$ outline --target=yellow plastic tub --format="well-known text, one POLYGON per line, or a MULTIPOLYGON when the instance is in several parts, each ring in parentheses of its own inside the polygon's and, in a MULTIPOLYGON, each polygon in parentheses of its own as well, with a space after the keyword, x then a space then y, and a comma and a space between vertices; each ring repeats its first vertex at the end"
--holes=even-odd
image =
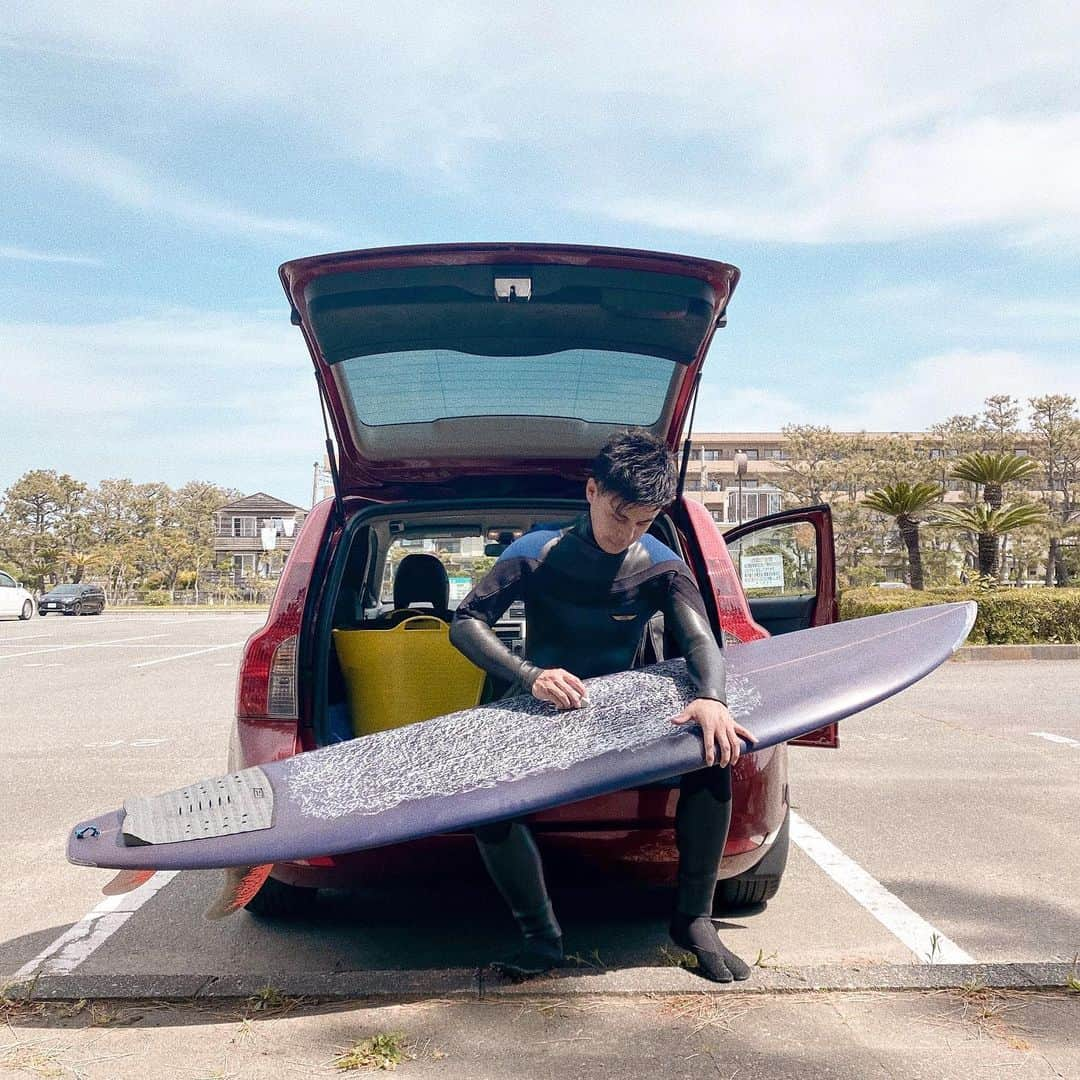
POLYGON ((332 630, 333 638, 347 688, 354 733, 359 736, 393 728, 478 705, 486 675, 449 642, 449 625, 434 616, 416 615, 389 629, 332 630))

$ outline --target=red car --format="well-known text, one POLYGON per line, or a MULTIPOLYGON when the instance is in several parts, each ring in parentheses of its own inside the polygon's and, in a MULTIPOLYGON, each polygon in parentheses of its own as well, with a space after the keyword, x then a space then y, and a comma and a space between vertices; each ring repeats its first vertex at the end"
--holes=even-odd
MULTIPOLYGON (((281 759, 350 735, 346 688, 332 642, 333 628, 358 628, 424 597, 406 593, 394 570, 405 553, 427 551, 449 566, 450 606, 469 588, 468 568, 537 524, 571 520, 584 509, 585 468, 609 435, 630 425, 649 429, 678 452, 707 351, 740 274, 725 263, 668 254, 582 246, 493 244, 387 248, 298 259, 280 267, 281 280, 310 353, 338 452, 330 457, 337 495, 312 508, 287 562, 265 625, 247 641, 239 677, 230 769, 281 759)), ((731 529, 724 537, 702 503, 682 495, 650 530, 681 554, 696 576, 716 634, 730 644, 836 620, 832 519, 825 505, 783 512, 731 529), (735 565, 752 574, 745 592, 735 565)), ((536 814, 530 818, 550 881, 674 884, 674 782, 592 798, 536 814)), ((247 908, 258 915, 301 911, 319 888, 353 884, 438 885, 485 876, 471 834, 462 832, 346 855, 280 864, 247 908)), ((789 805, 787 747, 745 754, 735 768, 733 815, 717 891, 717 910, 765 901, 778 889, 787 857, 789 805)), ((496 628, 510 648, 522 649, 524 614, 512 608, 496 628)), ((659 632, 641 662, 672 655, 672 643, 659 632)), ((797 741, 810 745, 836 745, 835 725, 797 741)))

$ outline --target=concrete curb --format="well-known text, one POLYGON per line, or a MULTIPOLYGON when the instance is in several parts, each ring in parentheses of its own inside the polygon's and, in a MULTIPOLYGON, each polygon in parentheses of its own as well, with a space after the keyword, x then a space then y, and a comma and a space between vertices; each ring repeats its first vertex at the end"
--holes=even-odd
POLYGON ((1031 644, 1029 645, 985 645, 961 647, 952 659, 960 662, 972 661, 1005 660, 1014 661, 1041 660, 1073 660, 1080 659, 1080 644, 1031 644))
POLYGON ((610 971, 581 971, 514 984, 488 972, 465 969, 418 971, 358 971, 221 975, 118 975, 114 974, 47 976, 4 987, 5 996, 17 1000, 47 1001, 96 1000, 233 1000, 251 998, 269 986, 286 997, 306 997, 325 1001, 365 998, 400 1000, 435 998, 486 999, 551 996, 757 993, 932 990, 969 988, 1040 990, 1065 988, 1078 971, 1075 965, 1063 963, 1013 963, 1009 964, 828 966, 797 968, 756 967, 747 982, 723 985, 711 983, 679 967, 639 968, 610 971))

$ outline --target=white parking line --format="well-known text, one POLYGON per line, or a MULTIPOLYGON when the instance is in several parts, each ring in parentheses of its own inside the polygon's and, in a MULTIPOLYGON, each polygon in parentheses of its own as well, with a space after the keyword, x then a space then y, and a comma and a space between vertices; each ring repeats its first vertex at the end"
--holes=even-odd
POLYGON ((974 959, 923 919, 794 812, 791 812, 791 839, 834 880, 922 961, 949 964, 973 964, 974 959))
POLYGON ((1031 732, 1031 736, 1038 737, 1056 743, 1070 746, 1074 748, 1080 748, 1080 741, 1056 734, 1043 732, 1031 732))
POLYGON ((54 652, 97 647, 125 642, 135 641, 166 636, 166 633, 141 635, 103 642, 87 642, 41 649, 15 654, 0 654, 0 660, 12 658, 20 658, 54 652))
POLYGON ((215 646, 181 654, 175 656, 159 658, 155 660, 142 662, 131 665, 134 668, 142 668, 185 658, 202 655, 215 651, 219 651, 223 649, 239 647, 245 645, 245 640, 236 642, 215 646))
POLYGON ((68 975, 95 951, 141 907, 176 876, 178 871, 159 872, 142 885, 129 893, 107 897, 82 919, 16 972, 12 980, 19 981, 35 976, 68 975))

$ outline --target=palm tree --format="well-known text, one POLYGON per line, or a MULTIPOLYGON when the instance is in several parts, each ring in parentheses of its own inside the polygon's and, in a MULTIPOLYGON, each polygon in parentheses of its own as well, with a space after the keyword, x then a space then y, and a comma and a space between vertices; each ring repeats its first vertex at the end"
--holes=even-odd
POLYGON ((953 477, 983 486, 982 497, 992 509, 998 510, 1002 506, 1003 486, 1007 483, 1024 479, 1039 469, 1037 463, 1030 459, 1007 453, 972 452, 957 460, 951 472, 953 477))
POLYGON ((865 506, 895 519, 901 537, 907 548, 910 572, 910 584, 913 589, 922 590, 924 586, 922 564, 918 532, 920 515, 943 494, 943 489, 938 485, 926 482, 913 483, 900 482, 892 485, 887 485, 868 494, 862 502, 865 506))
POLYGON ((987 501, 975 504, 947 506, 939 509, 937 519, 934 524, 962 528, 977 535, 978 544, 979 574, 990 578, 997 572, 998 537, 1018 529, 1046 522, 1046 513, 1043 507, 1031 504, 1012 505, 1008 504, 995 508, 990 506, 987 501))

